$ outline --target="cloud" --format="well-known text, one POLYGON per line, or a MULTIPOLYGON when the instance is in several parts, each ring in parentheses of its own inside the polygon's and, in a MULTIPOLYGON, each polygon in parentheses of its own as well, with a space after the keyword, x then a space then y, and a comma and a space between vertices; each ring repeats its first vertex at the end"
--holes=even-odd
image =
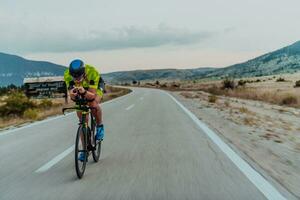
POLYGON ((8 51, 29 53, 46 52, 72 52, 85 51, 106 50, 110 50, 134 48, 144 48, 157 47, 165 45, 188 45, 201 42, 202 41, 213 36, 214 32, 203 31, 193 32, 187 29, 173 28, 164 24, 161 24, 156 27, 152 28, 132 26, 120 28, 116 28, 105 31, 94 30, 90 31, 86 31, 78 29, 77 31, 60 31, 56 33, 50 33, 54 30, 46 30, 42 28, 39 30, 27 27, 22 27, 24 31, 20 33, 8 34, 8 32, 4 35, 0 33, 0 43, 5 44, 1 46, 8 49, 8 51))

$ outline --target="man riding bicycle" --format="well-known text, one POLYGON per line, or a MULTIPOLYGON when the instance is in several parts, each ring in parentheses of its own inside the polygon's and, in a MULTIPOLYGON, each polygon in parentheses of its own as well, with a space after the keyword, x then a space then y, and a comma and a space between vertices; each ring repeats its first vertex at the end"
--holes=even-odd
MULTIPOLYGON (((79 95, 85 98, 89 101, 88 106, 96 108, 91 111, 96 120, 96 140, 103 140, 104 136, 104 127, 102 121, 102 111, 99 105, 101 101, 103 94, 104 88, 101 88, 103 82, 101 81, 103 80, 100 76, 100 74, 93 66, 85 64, 82 60, 76 59, 71 62, 68 69, 64 72, 64 79, 69 92, 69 94, 72 100, 75 101, 77 96, 79 95)), ((81 116, 81 112, 77 112, 77 115, 80 121, 81 116)), ((83 154, 79 156, 78 160, 84 159, 84 155, 83 154)))

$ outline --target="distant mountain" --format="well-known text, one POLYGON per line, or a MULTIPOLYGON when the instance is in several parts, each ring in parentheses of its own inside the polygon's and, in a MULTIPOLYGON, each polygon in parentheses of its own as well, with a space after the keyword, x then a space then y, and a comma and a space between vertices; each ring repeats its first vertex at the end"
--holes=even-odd
POLYGON ((4 53, 0 53, 0 86, 5 86, 10 84, 21 85, 23 84, 23 79, 26 77, 32 77, 55 76, 62 76, 66 68, 63 66, 55 64, 48 62, 38 61, 34 61, 28 60, 18 56, 6 54, 4 53))
MULTIPOLYGON (((133 80, 140 81, 167 80, 189 80, 205 78, 217 78, 229 76, 232 77, 248 77, 269 75, 285 73, 292 73, 300 70, 300 41, 299 41, 291 45, 270 53, 266 54, 243 63, 237 64, 223 68, 208 68, 186 69, 168 69, 146 70, 126 71, 107 73, 109 74, 102 74, 105 80, 110 83, 117 83, 132 82, 133 80)), ((0 86, 11 84, 22 85, 24 77, 30 77, 53 76, 63 75, 65 68, 64 66, 58 65, 52 63, 39 61, 30 61, 18 56, 0 53, 0 86)))
POLYGON ((130 82, 134 80, 138 81, 153 80, 178 80, 193 79, 204 76, 209 73, 214 71, 216 69, 212 68, 198 68, 196 69, 166 69, 148 70, 144 70, 126 71, 107 73, 109 74, 103 74, 103 76, 104 80, 110 83, 119 83, 130 82))
POLYGON ((103 75, 105 79, 109 82, 115 83, 130 82, 133 80, 157 80, 161 79, 168 80, 185 80, 190 79, 213 78, 217 78, 229 76, 232 77, 248 77, 269 75, 285 73, 292 73, 300 70, 300 41, 296 42, 296 43, 273 52, 271 52, 256 58, 243 63, 233 65, 228 67, 222 68, 207 68, 187 69, 183 70, 175 69, 147 70, 127 71, 119 72, 115 72, 103 75))
POLYGON ((296 42, 296 43, 273 52, 271 52, 256 58, 243 63, 237 64, 224 68, 218 69, 206 75, 208 77, 223 77, 227 76, 238 77, 246 77, 261 76, 277 74, 288 73, 292 73, 300 70, 300 41, 296 42))

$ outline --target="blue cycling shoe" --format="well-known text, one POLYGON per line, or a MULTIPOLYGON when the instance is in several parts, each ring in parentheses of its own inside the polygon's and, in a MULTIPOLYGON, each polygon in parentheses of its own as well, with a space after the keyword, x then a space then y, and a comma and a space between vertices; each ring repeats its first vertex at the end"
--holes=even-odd
POLYGON ((85 153, 84 152, 80 152, 78 159, 79 161, 83 162, 85 159, 85 153))
POLYGON ((95 137, 97 141, 98 140, 103 140, 104 136, 104 127, 102 123, 101 125, 97 125, 97 129, 96 132, 97 132, 95 137))

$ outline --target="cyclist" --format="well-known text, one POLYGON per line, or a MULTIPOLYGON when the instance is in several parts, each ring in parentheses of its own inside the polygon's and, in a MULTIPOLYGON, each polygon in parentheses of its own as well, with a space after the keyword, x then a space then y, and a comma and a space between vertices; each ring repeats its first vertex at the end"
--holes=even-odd
MULTIPOLYGON (((103 94, 104 88, 100 88, 102 86, 104 87, 103 80, 100 76, 100 74, 93 66, 85 64, 81 59, 75 59, 70 63, 69 68, 65 71, 64 75, 64 79, 71 98, 74 102, 78 95, 81 95, 89 101, 88 105, 96 108, 91 111, 96 120, 96 140, 103 140, 104 136, 104 127, 102 121, 102 111, 99 105, 101 101, 103 94)), ((80 160, 84 160, 84 155, 82 151, 78 159, 80 160)), ((80 119, 82 113, 78 112, 77 113, 78 118, 80 119)))

